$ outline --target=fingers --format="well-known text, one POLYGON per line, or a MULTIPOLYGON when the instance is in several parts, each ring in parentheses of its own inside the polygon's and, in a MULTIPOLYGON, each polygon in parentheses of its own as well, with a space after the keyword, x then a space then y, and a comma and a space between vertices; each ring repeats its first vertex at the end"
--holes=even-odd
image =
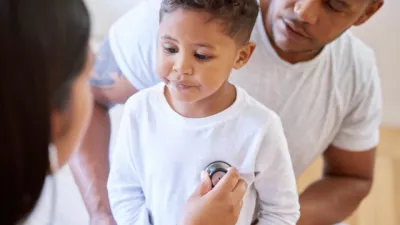
POLYGON ((239 203, 238 201, 238 204, 234 205, 233 211, 234 209, 234 215, 238 215, 236 216, 239 217, 243 204, 243 200, 242 199, 239 203))
POLYGON ((226 173, 223 177, 214 188, 212 191, 216 193, 229 193, 233 191, 237 184, 240 178, 238 173, 237 169, 231 167, 230 169, 229 167, 227 174, 226 173))
POLYGON ((206 171, 202 171, 201 174, 201 182, 197 188, 196 189, 192 196, 202 196, 209 192, 212 188, 212 186, 210 178, 207 172, 206 171))
POLYGON ((247 190, 247 183, 243 180, 239 180, 237 184, 233 190, 232 193, 232 201, 235 205, 241 202, 242 201, 245 194, 247 190))

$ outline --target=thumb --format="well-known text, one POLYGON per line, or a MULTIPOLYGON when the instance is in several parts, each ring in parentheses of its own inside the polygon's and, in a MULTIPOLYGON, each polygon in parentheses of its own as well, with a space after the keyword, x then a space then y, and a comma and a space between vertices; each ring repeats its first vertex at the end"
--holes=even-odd
POLYGON ((207 172, 206 171, 202 171, 201 174, 201 182, 197 188, 196 189, 194 193, 194 195, 200 196, 200 197, 208 193, 212 188, 211 180, 210 179, 207 172))

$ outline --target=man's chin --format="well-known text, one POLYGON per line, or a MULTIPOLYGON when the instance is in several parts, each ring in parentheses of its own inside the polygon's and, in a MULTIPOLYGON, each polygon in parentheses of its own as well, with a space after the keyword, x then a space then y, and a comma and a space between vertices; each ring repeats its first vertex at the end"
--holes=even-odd
POLYGON ((282 52, 285 53, 299 54, 306 53, 310 53, 315 52, 314 48, 297 43, 292 42, 294 41, 286 40, 281 40, 283 41, 279 41, 275 42, 276 47, 282 52))

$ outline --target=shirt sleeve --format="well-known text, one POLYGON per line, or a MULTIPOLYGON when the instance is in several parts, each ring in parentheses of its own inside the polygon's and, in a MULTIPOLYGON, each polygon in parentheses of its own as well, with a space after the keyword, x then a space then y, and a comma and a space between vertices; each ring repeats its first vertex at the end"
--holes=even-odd
POLYGON ((342 149, 353 151, 364 151, 376 147, 379 142, 379 128, 381 120, 381 113, 382 105, 380 81, 377 66, 374 64, 372 68, 369 72, 370 73, 369 78, 362 86, 352 102, 350 111, 343 120, 340 128, 332 143, 333 145, 342 149))
POLYGON ((153 1, 143 1, 129 11, 115 22, 111 27, 108 35, 111 51, 121 71, 129 81, 138 91, 155 85, 160 82, 160 80, 156 72, 156 59, 158 43, 159 15, 159 8, 154 5, 153 1))
POLYGON ((283 130, 281 122, 278 116, 275 113, 266 131, 262 142, 261 143, 256 163, 256 170, 255 185, 259 198, 260 213, 259 216, 259 225, 295 225, 300 215, 300 210, 299 199, 297 191, 296 181, 288 148, 288 145, 283 130))
POLYGON ((117 224, 122 225, 151 225, 150 221, 149 214, 145 205, 145 197, 141 185, 137 170, 133 158, 134 147, 135 128, 134 130, 135 119, 128 101, 122 117, 120 127, 116 139, 115 148, 112 155, 110 172, 107 185, 109 198, 112 212, 117 224))

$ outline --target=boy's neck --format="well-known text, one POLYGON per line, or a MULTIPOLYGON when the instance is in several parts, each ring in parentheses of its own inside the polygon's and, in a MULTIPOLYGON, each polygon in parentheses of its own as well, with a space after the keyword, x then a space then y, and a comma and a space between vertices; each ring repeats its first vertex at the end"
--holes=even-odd
POLYGON ((165 90, 165 96, 169 104, 173 109, 175 111, 179 114, 185 117, 190 118, 202 118, 210 116, 218 113, 226 109, 232 105, 236 99, 236 88, 230 83, 226 82, 219 90, 210 96, 206 98, 196 102, 192 103, 187 103, 179 101, 174 100, 169 93, 167 87, 165 90))

